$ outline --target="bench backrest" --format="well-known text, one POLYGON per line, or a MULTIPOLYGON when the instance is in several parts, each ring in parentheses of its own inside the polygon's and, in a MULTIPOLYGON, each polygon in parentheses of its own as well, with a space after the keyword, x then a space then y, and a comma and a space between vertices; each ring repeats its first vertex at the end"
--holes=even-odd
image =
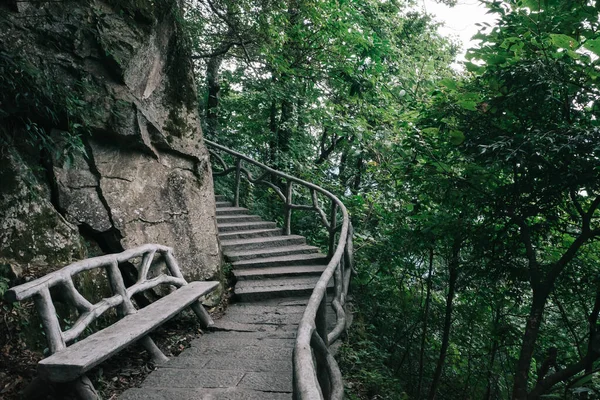
POLYGON ((19 301, 33 297, 37 308, 40 315, 51 353, 58 352, 79 337, 92 322, 109 309, 116 307, 125 315, 137 312, 130 298, 135 294, 163 284, 179 287, 187 284, 181 273, 173 254, 171 248, 155 244, 147 244, 116 254, 112 254, 91 258, 76 262, 40 278, 12 288, 7 291, 5 295, 6 300, 12 302, 19 301), (76 288, 73 279, 76 274, 96 268, 105 268, 112 292, 112 296, 101 300, 94 304, 87 300, 76 288), (79 312, 79 317, 69 330, 62 331, 60 326, 50 291, 53 286, 59 286, 65 296, 79 312), (139 257, 143 258, 140 264, 135 265, 138 271, 138 278, 136 283, 126 288, 118 265, 139 257), (162 257, 170 274, 160 274, 152 278, 147 278, 156 254, 162 257))

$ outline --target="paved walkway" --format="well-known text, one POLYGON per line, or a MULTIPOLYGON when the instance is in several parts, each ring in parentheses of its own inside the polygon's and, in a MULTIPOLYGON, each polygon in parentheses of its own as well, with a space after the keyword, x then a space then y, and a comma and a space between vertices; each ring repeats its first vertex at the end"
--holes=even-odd
MULTIPOLYGON (((121 396, 121 400, 206 400, 211 399, 226 400, 275 400, 292 399, 292 353, 298 324, 303 314, 307 300, 327 263, 327 257, 319 252, 317 247, 307 245, 304 237, 295 235, 283 236, 281 230, 272 222, 265 221, 241 207, 235 207, 223 196, 216 196, 217 220, 221 245, 227 261, 231 263, 236 280, 235 297, 239 302, 230 306, 223 317, 216 321, 213 330, 192 342, 192 346, 150 374, 140 388, 130 389, 121 396)), ((333 310, 328 306, 330 324, 334 324, 333 310)))
POLYGON ((231 305, 224 316, 215 322, 215 328, 192 342, 191 347, 161 366, 147 377, 141 388, 129 389, 119 398, 123 400, 157 400, 162 399, 193 400, 234 400, 275 400, 292 399, 292 354, 296 329, 306 304, 306 299, 286 298, 249 303, 240 303, 231 305))

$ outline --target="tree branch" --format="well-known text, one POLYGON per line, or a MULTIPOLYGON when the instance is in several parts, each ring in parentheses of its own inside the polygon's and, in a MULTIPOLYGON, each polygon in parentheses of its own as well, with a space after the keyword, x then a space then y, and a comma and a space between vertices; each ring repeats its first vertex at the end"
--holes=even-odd
POLYGON ((329 146, 325 148, 326 129, 321 138, 320 150, 321 150, 318 158, 314 164, 319 165, 326 161, 333 151, 335 150, 336 146, 346 138, 345 136, 340 137, 334 134, 334 135, 329 146))
POLYGON ((539 268, 535 251, 531 238, 531 233, 530 228, 527 224, 522 218, 514 216, 513 218, 515 219, 519 228, 521 240, 525 246, 526 254, 529 264, 529 268, 531 275, 532 283, 536 286, 541 282, 541 278, 539 274, 539 268))
POLYGON ((596 196, 596 197, 592 202, 587 212, 582 215, 583 221, 582 232, 590 232, 591 230, 591 225, 590 227, 592 217, 600 205, 600 196, 596 196))
POLYGON ((570 191, 569 194, 574 205, 577 211, 582 218, 584 218, 585 213, 579 202, 576 197, 576 195, 574 191, 570 191))
POLYGON ((246 44, 250 44, 254 42, 251 40, 246 41, 234 41, 225 43, 218 47, 217 49, 210 53, 204 53, 192 56, 192 59, 197 59, 210 58, 226 54, 232 47, 237 46, 242 46, 246 44))
POLYGON ((528 399, 536 399, 542 395, 558 383, 566 380, 574 376, 585 369, 591 370, 590 366, 600 357, 600 336, 596 329, 596 325, 600 311, 600 286, 598 286, 596 292, 595 306, 589 317, 590 329, 590 335, 588 341, 588 349, 586 355, 578 361, 555 373, 541 380, 539 380, 534 388, 528 395, 528 399))

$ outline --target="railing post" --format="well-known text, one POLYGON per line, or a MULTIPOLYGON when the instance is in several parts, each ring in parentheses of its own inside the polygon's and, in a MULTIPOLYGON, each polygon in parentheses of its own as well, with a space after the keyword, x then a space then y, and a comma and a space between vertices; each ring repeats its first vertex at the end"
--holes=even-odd
POLYGON ((239 194, 240 188, 241 170, 241 166, 242 160, 243 159, 239 158, 236 161, 236 173, 235 177, 234 198, 234 207, 239 207, 239 194))
POLYGON ((39 294, 34 297, 34 302, 40 315, 42 322, 42 326, 47 338, 51 355, 66 347, 64 339, 57 317, 56 311, 48 287, 45 287, 39 294))
POLYGON ((291 235, 291 225, 293 196, 293 183, 291 180, 287 180, 286 187, 286 199, 285 197, 286 202, 284 206, 285 211, 284 235, 291 235))
MULTIPOLYGON (((329 347, 327 329, 327 292, 325 291, 323 298, 320 304, 315 318, 316 330, 317 333, 323 342, 326 348, 329 347)), ((317 357, 317 376, 324 399, 330 399, 330 385, 329 372, 325 362, 326 354, 319 354, 317 357)))
POLYGON ((344 296, 347 296, 350 284, 351 275, 353 272, 353 258, 354 254, 353 241, 353 233, 354 235, 353 227, 351 223, 349 223, 349 227, 348 234, 343 257, 344 261, 343 276, 343 290, 344 296))
POLYGON ((328 253, 328 258, 331 259, 335 250, 336 244, 335 238, 337 227, 337 204, 332 201, 332 204, 330 218, 329 240, 328 253))

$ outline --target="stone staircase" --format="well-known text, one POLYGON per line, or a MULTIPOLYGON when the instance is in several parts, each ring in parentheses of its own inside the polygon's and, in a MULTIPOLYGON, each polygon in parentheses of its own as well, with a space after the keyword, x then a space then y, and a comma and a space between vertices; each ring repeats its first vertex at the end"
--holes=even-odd
POLYGON ((252 215, 247 208, 236 207, 224 196, 216 195, 217 223, 222 250, 227 262, 233 265, 233 273, 237 281, 235 288, 236 299, 241 302, 287 297, 309 297, 326 265, 327 257, 316 247, 307 245, 304 237, 296 235, 284 235, 274 222, 263 221, 259 216, 252 215))

